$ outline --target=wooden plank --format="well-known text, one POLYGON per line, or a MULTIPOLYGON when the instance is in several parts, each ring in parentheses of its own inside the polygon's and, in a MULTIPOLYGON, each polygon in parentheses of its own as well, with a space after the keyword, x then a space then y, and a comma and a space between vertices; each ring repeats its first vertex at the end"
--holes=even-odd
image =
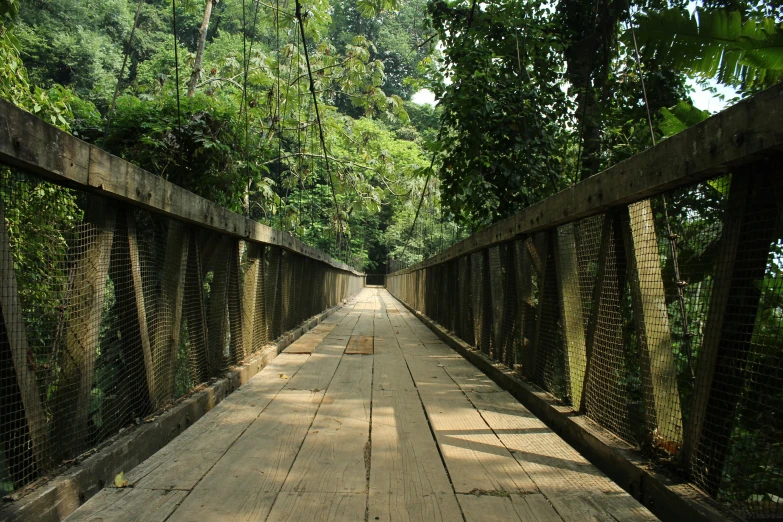
POLYGON ((544 496, 539 494, 494 496, 488 495, 466 495, 462 494, 457 496, 467 522, 508 522, 512 521, 527 522, 562 522, 563 520, 548 502, 544 496))
POLYGON ((386 356, 376 356, 376 376, 383 371, 394 377, 389 384, 376 384, 373 395, 372 414, 373 419, 369 509, 369 520, 404 521, 439 521, 448 522, 461 519, 460 510, 439 455, 417 393, 413 387, 408 371, 401 354, 392 358, 386 356))
POLYGON ((321 335, 325 337, 327 335, 336 327, 336 323, 326 323, 325 321, 313 328, 310 332, 317 335, 321 335))
POLYGON ((578 405, 582 402, 584 375, 587 364, 585 335, 579 279, 576 244, 573 224, 567 224, 562 226, 557 230, 554 244, 556 269, 562 326, 562 330, 568 363, 571 396, 573 404, 578 405))
POLYGON ((130 203, 138 207, 240 239, 275 245, 319 261, 339 270, 362 276, 347 265, 285 233, 239 215, 171 183, 99 148, 84 142, 32 115, 4 100, 0 100, 0 161, 40 175, 56 182, 130 203))
MULTIPOLYGON (((509 449, 543 494, 550 500, 573 498, 577 496, 592 499, 598 507, 594 509, 610 520, 610 514, 619 509, 626 514, 617 520, 656 520, 653 516, 631 496, 589 462, 508 393, 499 388, 495 383, 479 370, 463 359, 443 360, 447 373, 458 385, 485 421, 495 432, 505 447, 509 449), (616 499, 611 506, 603 502, 608 496, 616 499)), ((567 520, 583 520, 584 518, 563 516, 567 520)))
POLYGON ((19 296, 10 239, 4 215, 3 205, 0 200, 0 288, 2 320, 0 327, 0 350, 11 352, 1 354, 0 359, 5 367, 2 371, 5 394, 0 400, 5 418, 14 420, 24 418, 24 429, 18 421, 1 423, 0 440, 3 444, 5 457, 12 480, 19 487, 34 474, 34 464, 43 465, 46 458, 46 415, 43 409, 35 372, 29 362, 33 357, 28 341, 22 306, 19 296), (11 378, 17 389, 8 382, 11 378))
POLYGON ((281 390, 286 386, 308 359, 305 355, 280 355, 247 383, 222 401, 196 423, 143 463, 126 474, 127 480, 137 488, 190 490, 194 487, 281 390))
POLYGON ((72 457, 84 450, 84 441, 87 434, 89 413, 100 330, 100 325, 115 229, 115 207, 103 198, 90 198, 85 209, 85 226, 80 231, 79 244, 83 246, 76 254, 75 265, 69 283, 69 306, 65 316, 66 340, 65 347, 60 356, 60 375, 57 387, 53 419, 54 431, 60 434, 54 461, 72 457))
POLYGON ((182 319, 185 284, 189 246, 189 230, 184 224, 171 219, 168 224, 168 234, 164 262, 162 284, 159 310, 168 315, 169 321, 159 322, 155 331, 155 350, 154 361, 161 361, 160 365, 163 369, 163 376, 157 383, 157 400, 159 404, 173 397, 175 382, 174 377, 182 327, 182 319))
POLYGON ((373 355, 373 336, 352 335, 345 350, 345 354, 350 355, 350 354, 373 355))
POLYGON ((579 494, 572 496, 555 496, 549 499, 552 505, 564 520, 577 522, 587 520, 600 522, 635 521, 657 521, 658 519, 632 498, 627 499, 620 495, 611 494, 604 496, 579 494))
POLYGON ((365 517, 367 497, 366 493, 350 493, 318 492, 314 493, 306 492, 282 492, 278 497, 273 510, 266 522, 298 522, 302 521, 315 522, 365 522, 365 517))
POLYGON ((292 391, 282 390, 196 486, 180 507, 169 520, 175 522, 212 520, 229 521, 266 520, 303 441, 324 395, 325 391, 313 392, 308 390, 292 391))
POLYGON ((451 478, 456 493, 482 492, 486 494, 532 493, 537 491, 535 484, 484 421, 459 388, 450 378, 439 359, 423 358, 407 358, 409 366, 451 478))
POLYGON ((337 340, 325 339, 316 349, 308 361, 292 379, 286 389, 289 390, 324 390, 329 387, 335 372, 340 362, 347 343, 347 338, 342 340, 337 340))
POLYGON ((108 488, 102 490, 67 518, 67 522, 93 522, 107 520, 115 522, 164 522, 179 505, 187 495, 186 491, 151 490, 144 489, 128 488, 119 489, 108 488))
POLYGON ((645 392, 645 411, 650 428, 656 430, 654 444, 672 454, 676 453, 682 445, 683 435, 683 423, 677 372, 672 343, 668 308, 661 267, 658 239, 656 232, 653 212, 650 199, 629 205, 627 215, 623 215, 623 231, 634 318, 645 392))
POLYGON ((369 436, 370 396, 373 358, 369 357, 343 357, 326 393, 325 397, 298 455, 283 486, 283 492, 332 493, 367 493, 367 467, 370 463, 365 461, 365 451, 369 436))
POLYGON ((308 333, 303 335, 293 343, 286 348, 282 353, 291 353, 308 354, 312 353, 317 346, 323 341, 324 336, 312 333, 308 333))

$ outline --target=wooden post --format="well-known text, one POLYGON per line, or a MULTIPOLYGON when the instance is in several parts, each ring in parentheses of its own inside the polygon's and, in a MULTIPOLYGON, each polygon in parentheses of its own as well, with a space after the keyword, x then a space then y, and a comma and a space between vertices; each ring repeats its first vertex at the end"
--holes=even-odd
POLYGON ((0 439, 11 478, 16 486, 21 486, 45 466, 47 447, 46 415, 42 406, 40 392, 35 373, 29 362, 34 360, 28 343, 22 305, 19 296, 9 235, 6 225, 2 203, 0 201, 0 291, 2 315, 0 319, 0 374, 3 384, 3 395, 0 399, 0 410, 4 419, 0 426, 0 439))
MULTIPOLYGON (((268 273, 266 275, 267 284, 271 286, 267 288, 267 316, 269 323, 269 342, 273 341, 281 335, 281 300, 282 262, 281 250, 277 247, 267 247, 267 255, 269 259, 268 273)), ((326 291, 332 291, 331 286, 327 286, 326 291)))
POLYGON ((100 326, 115 229, 115 205, 102 198, 90 197, 84 216, 84 225, 81 229, 75 263, 69 283, 68 307, 65 313, 66 343, 58 361, 61 369, 56 392, 53 423, 58 445, 55 457, 56 461, 78 455, 85 449, 85 441, 88 430, 88 420, 100 331, 100 326))
POLYGON ((573 223, 558 227, 554 255, 556 266, 558 293, 560 297, 560 306, 563 336, 568 364, 568 374, 572 403, 578 406, 582 401, 584 374, 586 367, 586 347, 581 295, 580 290, 576 242, 573 223))
POLYGON ((230 325, 230 354, 231 364, 237 364, 244 360, 247 354, 244 350, 243 338, 244 334, 243 288, 241 258, 242 243, 238 239, 230 238, 229 261, 229 276, 227 292, 227 303, 230 325))
POLYGON ((530 354, 533 344, 529 339, 535 335, 535 330, 528 327, 534 315, 535 306, 533 288, 532 260, 530 258, 530 253, 526 243, 532 244, 532 240, 528 238, 524 240, 516 240, 513 244, 513 265, 515 273, 516 296, 518 305, 517 315, 519 352, 515 358, 517 364, 521 365, 523 372, 527 372, 526 364, 529 364, 530 354))
POLYGON ((769 161, 744 169, 733 174, 713 283, 704 340, 698 363, 697 376, 684 443, 684 456, 694 479, 712 495, 717 493, 733 427, 737 403, 745 383, 746 365, 756 321, 756 316, 761 295, 754 283, 764 278, 771 244, 775 237, 775 223, 780 211, 775 189, 780 187, 780 162, 769 161))
POLYGON ((226 236, 221 236, 220 245, 215 251, 212 264, 213 268, 213 276, 210 286, 210 291, 207 321, 207 327, 209 336, 207 356, 210 372, 214 375, 223 370, 226 364, 225 351, 228 334, 229 323, 228 318, 228 294, 232 256, 232 241, 226 236))
POLYGON ((168 235, 164 262, 159 314, 165 311, 169 316, 169 322, 159 321, 159 326, 156 330, 157 336, 155 343, 155 361, 160 361, 159 365, 163 368, 164 376, 158 384, 158 404, 173 397, 175 389, 175 377, 182 322, 182 315, 189 246, 189 239, 190 233, 187 226, 178 221, 171 219, 168 224, 168 235))
MULTIPOLYGON (((593 306, 586 334, 586 361, 582 392, 582 398, 579 404, 579 411, 586 412, 586 396, 591 393, 591 369, 594 365, 593 354, 600 348, 597 334, 599 327, 605 329, 605 334, 600 342, 609 342, 612 337, 621 338, 620 296, 625 283, 624 268, 624 253, 620 247, 622 240, 622 234, 617 232, 618 225, 616 211, 609 211, 604 216, 598 260, 598 266, 595 284, 593 290, 593 306)), ((595 393, 601 393, 605 390, 595 390, 595 393)))
POLYGON ((136 314, 135 318, 137 322, 138 335, 142 352, 146 384, 151 406, 156 406, 155 381, 155 376, 147 318, 142 282, 141 267, 141 262, 139 254, 137 232, 133 210, 129 207, 125 212, 127 231, 128 248, 131 273, 132 293, 136 314))
POLYGON ((499 361, 502 357, 503 319, 504 317, 504 286, 500 247, 494 246, 487 249, 487 269, 488 289, 490 293, 489 300, 491 312, 491 317, 489 318, 491 322, 491 336, 490 343, 491 357, 495 360, 499 361))
POLYGON ((471 325, 471 317, 470 312, 471 308, 470 293, 470 256, 464 256, 458 259, 458 268, 459 274, 457 283, 458 285, 458 293, 459 311, 455 328, 457 334, 463 341, 471 343, 474 337, 471 325))
POLYGON ((243 316, 242 326, 243 330, 244 354, 254 353, 265 341, 260 334, 263 330, 259 329, 258 320, 263 321, 263 300, 258 298, 260 293, 263 298, 263 247, 256 243, 247 243, 247 265, 244 275, 242 298, 243 304, 242 308, 243 316), (258 311, 262 313, 259 317, 258 311))
POLYGON ((526 374, 532 378, 536 377, 537 368, 542 335, 543 331, 555 328, 555 324, 547 323, 547 318, 543 312, 545 301, 549 292, 556 292, 556 289, 548 287, 547 280, 547 271, 556 269, 556 266, 551 266, 549 253, 549 246, 551 242, 551 231, 536 233, 532 242, 528 243, 530 249, 531 257, 538 268, 538 287, 539 291, 537 311, 535 332, 528 355, 526 374), (538 259, 538 264, 534 261, 538 259))
POLYGON ((471 304, 471 313, 473 328, 473 334, 474 338, 469 343, 480 350, 481 345, 482 323, 482 301, 483 293, 481 264, 482 266, 482 255, 479 253, 475 253, 470 256, 470 282, 471 304))
POLYGON ((208 335, 203 289, 203 277, 199 239, 197 231, 193 228, 188 235, 189 239, 188 261, 185 278, 184 308, 188 331, 191 374, 194 382, 198 383, 206 381, 211 376, 207 361, 208 335))
POLYGON ((677 370, 673 352, 669 319, 653 212, 649 199, 629 205, 627 214, 622 215, 623 232, 631 293, 634 320, 636 328, 645 396, 645 409, 648 425, 656 430, 654 444, 675 454, 682 443, 682 414, 677 377, 677 370))
POLYGON ((126 375, 127 396, 120 398, 124 408, 128 408, 114 417, 119 421, 130 418, 142 417, 154 409, 156 404, 155 381, 150 339, 146 315, 146 307, 143 294, 141 270, 135 220, 132 208, 126 207, 120 211, 111 257, 109 272, 114 287, 115 306, 120 334, 120 347, 125 365, 126 375))

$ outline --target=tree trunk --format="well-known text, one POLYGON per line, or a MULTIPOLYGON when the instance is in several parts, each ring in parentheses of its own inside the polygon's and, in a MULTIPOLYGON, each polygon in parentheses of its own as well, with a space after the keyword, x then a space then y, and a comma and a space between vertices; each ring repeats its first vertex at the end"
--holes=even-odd
POLYGON ((194 65, 188 88, 187 97, 194 97, 196 86, 201 74, 206 38, 214 0, 206 0, 206 4, 202 24, 199 31, 199 37, 194 65))

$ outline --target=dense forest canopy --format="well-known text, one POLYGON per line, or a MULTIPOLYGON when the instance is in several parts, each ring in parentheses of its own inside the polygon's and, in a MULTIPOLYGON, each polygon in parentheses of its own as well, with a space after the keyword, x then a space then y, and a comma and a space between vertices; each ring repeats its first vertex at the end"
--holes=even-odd
POLYGON ((723 83, 744 97, 780 80, 783 69, 782 2, 655 0, 651 1, 601 0, 559 2, 418 0, 253 1, 249 0, 1 0, 0 95, 84 139, 227 207, 281 229, 372 272, 385 270, 388 255, 408 264, 638 152, 708 115, 692 106, 688 81, 723 83), (413 104, 410 97, 425 87, 436 94, 437 106, 413 104))

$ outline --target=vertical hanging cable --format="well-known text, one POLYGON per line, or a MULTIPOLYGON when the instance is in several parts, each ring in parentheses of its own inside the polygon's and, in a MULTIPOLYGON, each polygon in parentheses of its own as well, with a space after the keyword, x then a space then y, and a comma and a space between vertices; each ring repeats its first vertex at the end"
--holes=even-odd
MULTIPOLYGON (((679 265, 677 243, 679 236, 672 231, 667 202, 665 194, 661 195, 666 226, 672 260, 677 297, 681 315, 683 335, 690 375, 691 387, 695 384, 695 373, 693 359, 692 341, 694 334, 690 331, 684 292, 684 288, 688 283, 682 280, 679 265)), ((635 30, 632 19, 630 1, 626 0, 629 16, 629 25, 631 30, 636 63, 641 85, 653 147, 656 145, 656 141, 649 102, 641 66, 641 60, 635 30)))
POLYGON ((335 242, 339 250, 339 239, 342 228, 342 223, 335 189, 330 167, 320 115, 314 81, 310 64, 309 55, 301 10, 301 3, 296 0, 296 9, 295 14, 298 21, 308 74, 314 107, 319 133, 329 184, 331 188, 335 210, 335 214, 338 231, 335 242))

